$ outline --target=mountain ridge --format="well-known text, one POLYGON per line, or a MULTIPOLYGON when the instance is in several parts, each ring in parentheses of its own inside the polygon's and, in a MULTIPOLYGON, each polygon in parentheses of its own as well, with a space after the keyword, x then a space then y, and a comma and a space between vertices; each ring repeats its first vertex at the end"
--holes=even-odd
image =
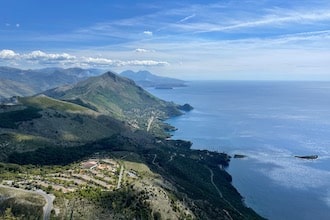
POLYGON ((2 83, 0 89, 0 98, 9 98, 13 96, 28 96, 33 95, 52 88, 67 84, 71 84, 87 78, 92 76, 100 74, 100 71, 95 69, 69 68, 66 69, 60 68, 29 69, 25 70, 6 66, 0 66, 0 81, 8 83, 2 83), (19 85, 15 91, 11 89, 15 84, 19 85))
POLYGON ((142 71, 135 72, 131 70, 128 70, 121 72, 120 75, 129 78, 133 80, 139 85, 143 87, 152 87, 167 88, 178 87, 182 87, 186 86, 185 81, 178 79, 168 77, 164 77, 153 74, 151 72, 144 70, 140 70, 142 71))
MULTIPOLYGON (((58 99, 70 102, 79 103, 103 114, 109 115, 121 120, 126 121, 134 127, 147 129, 148 125, 147 120, 151 118, 151 117, 159 121, 159 119, 163 120, 169 117, 182 114, 177 105, 172 103, 161 100, 144 90, 132 80, 118 75, 110 71, 109 71, 99 76, 91 77, 74 85, 65 87, 61 87, 46 91, 42 94, 58 99)), ((158 128, 159 133, 162 128, 158 128)), ((158 123, 154 123, 155 126, 158 123)))

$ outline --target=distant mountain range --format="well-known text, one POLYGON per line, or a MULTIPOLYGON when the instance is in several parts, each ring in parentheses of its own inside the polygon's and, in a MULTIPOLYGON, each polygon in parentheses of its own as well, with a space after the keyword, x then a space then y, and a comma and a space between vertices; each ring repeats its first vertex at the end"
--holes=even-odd
MULTIPOLYGON (((27 70, 9 67, 0 67, 0 99, 9 98, 13 96, 30 96, 57 87, 70 84, 73 84, 86 79, 90 77, 100 75, 103 70, 95 69, 69 68, 68 69, 58 68, 29 69, 27 70)), ((136 72, 129 70, 120 73, 121 76, 134 80, 139 86, 146 87, 153 87, 161 89, 166 89, 185 86, 185 81, 167 77, 163 77, 155 75, 147 71, 140 71, 136 72)))
POLYGON ((27 96, 35 94, 61 85, 75 83, 91 76, 99 75, 102 71, 95 69, 91 69, 71 68, 67 69, 57 68, 50 68, 30 70, 24 70, 15 68, 7 67, 0 67, 0 98, 8 98, 14 96, 27 96))
POLYGON ((36 90, 32 88, 28 85, 24 83, 11 80, 7 79, 1 79, 0 77, 0 100, 3 98, 9 98, 13 96, 19 96, 23 95, 27 96, 35 94, 36 90))
POLYGON ((181 87, 185 86, 185 81, 178 79, 158 76, 153 74, 148 71, 140 71, 136 72, 129 70, 120 73, 120 75, 129 78, 133 80, 139 85, 143 87, 147 87, 164 88, 162 89, 177 87, 181 87))

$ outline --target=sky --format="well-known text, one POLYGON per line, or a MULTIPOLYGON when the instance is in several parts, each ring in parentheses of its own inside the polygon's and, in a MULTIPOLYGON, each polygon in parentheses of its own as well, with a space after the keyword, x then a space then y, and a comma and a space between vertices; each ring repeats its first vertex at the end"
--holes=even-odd
POLYGON ((10 0, 0 0, 0 66, 8 66, 25 69, 31 68, 58 67, 68 68, 72 67, 97 68, 119 72, 126 70, 148 70, 156 74, 184 79, 229 80, 330 80, 330 0, 324 0, 206 0, 160 1, 142 0, 138 1, 128 0, 10 0))

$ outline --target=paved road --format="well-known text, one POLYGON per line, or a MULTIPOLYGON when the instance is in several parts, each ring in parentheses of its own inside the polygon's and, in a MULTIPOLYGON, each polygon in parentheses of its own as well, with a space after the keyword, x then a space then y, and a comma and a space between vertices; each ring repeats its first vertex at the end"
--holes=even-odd
POLYGON ((53 202, 55 198, 55 196, 51 194, 48 194, 41 190, 33 191, 29 190, 25 190, 13 187, 11 187, 3 185, 0 184, 0 187, 9 189, 23 192, 28 193, 37 194, 41 196, 45 199, 46 203, 43 208, 43 219, 45 220, 49 220, 50 218, 51 211, 53 208, 53 202))
POLYGON ((53 208, 53 202, 55 198, 55 196, 51 194, 48 194, 41 190, 37 190, 39 191, 36 191, 36 193, 44 197, 46 201, 46 203, 43 208, 44 214, 44 215, 43 219, 45 220, 49 220, 50 218, 51 212, 53 208))

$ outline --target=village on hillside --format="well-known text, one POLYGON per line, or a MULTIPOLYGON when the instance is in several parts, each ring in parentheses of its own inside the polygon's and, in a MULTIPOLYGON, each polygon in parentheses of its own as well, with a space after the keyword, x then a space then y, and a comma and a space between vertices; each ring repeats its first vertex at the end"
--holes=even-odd
POLYGON ((99 187, 103 190, 112 190, 121 188, 123 177, 124 174, 128 182, 138 178, 137 172, 133 170, 125 170, 123 165, 113 159, 107 158, 100 159, 98 158, 90 158, 79 163, 66 170, 59 170, 59 172, 47 173, 40 175, 35 175, 32 173, 21 174, 19 180, 3 180, 1 184, 27 190, 33 190, 42 189, 46 191, 56 190, 64 193, 77 191, 77 189, 85 186, 92 187, 99 187))

